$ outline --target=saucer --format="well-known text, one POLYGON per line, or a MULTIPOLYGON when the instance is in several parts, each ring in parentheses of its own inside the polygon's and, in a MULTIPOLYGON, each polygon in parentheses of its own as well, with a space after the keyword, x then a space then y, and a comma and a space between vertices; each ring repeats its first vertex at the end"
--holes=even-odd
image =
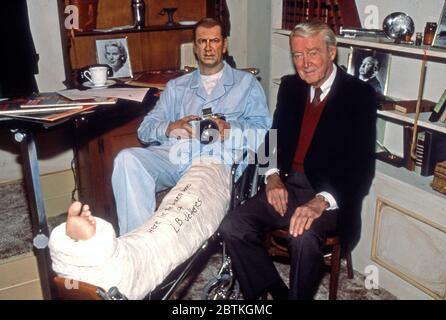
POLYGON ((181 25, 187 25, 185 26, 193 25, 197 24, 198 21, 179 21, 178 23, 181 25))
POLYGON ((83 86, 90 88, 103 88, 116 84, 116 81, 114 80, 107 80, 105 84, 101 85, 98 86, 93 84, 93 83, 89 81, 82 83, 83 86))

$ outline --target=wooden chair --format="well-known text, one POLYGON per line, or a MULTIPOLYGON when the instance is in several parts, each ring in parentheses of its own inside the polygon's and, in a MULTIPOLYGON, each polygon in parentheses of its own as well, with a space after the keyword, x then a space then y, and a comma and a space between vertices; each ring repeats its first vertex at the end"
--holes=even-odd
MULTIPOLYGON (((324 256, 327 268, 330 273, 329 294, 329 300, 336 300, 339 278, 339 274, 341 262, 341 245, 340 240, 338 236, 333 236, 326 239, 325 244, 329 252, 324 256)), ((289 258, 289 254, 285 242, 289 235, 288 231, 283 229, 278 229, 271 232, 267 233, 266 240, 266 247, 270 256, 277 256, 287 258, 289 258)), ((342 253, 342 257, 346 259, 347 265, 347 272, 349 280, 354 278, 351 255, 351 251, 348 249, 344 249, 342 253)))
POLYGON ((103 300, 98 292, 99 288, 93 285, 84 282, 71 280, 66 278, 55 276, 53 279, 53 283, 56 295, 55 299, 62 300, 103 300))
POLYGON ((55 296, 54 298, 58 300, 128 300, 125 296, 120 293, 117 287, 113 287, 106 291, 102 288, 91 284, 58 276, 54 276, 52 284, 54 288, 55 296))

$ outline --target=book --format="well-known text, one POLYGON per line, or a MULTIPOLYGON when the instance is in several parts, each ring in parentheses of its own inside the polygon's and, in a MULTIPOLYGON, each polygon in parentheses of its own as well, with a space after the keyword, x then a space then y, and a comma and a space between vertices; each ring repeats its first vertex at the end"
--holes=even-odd
POLYGON ((446 90, 445 90, 442 95, 439 101, 438 102, 435 106, 429 118, 430 123, 431 122, 435 122, 439 120, 442 115, 446 110, 446 90))
POLYGON ((74 115, 83 113, 84 112, 98 107, 98 105, 88 105, 84 106, 76 107, 71 107, 71 109, 65 110, 58 109, 53 111, 46 109, 45 112, 35 113, 28 113, 8 114, 4 116, 6 117, 16 119, 25 119, 41 123, 49 123, 57 121, 74 115))
MULTIPOLYGON (((393 102, 395 110, 404 113, 415 113, 416 111, 417 100, 403 100, 399 101, 395 101, 393 102)), ((422 99, 420 105, 420 112, 430 112, 434 109, 435 103, 435 102, 428 100, 422 99)))
POLYGON ((72 100, 67 97, 63 96, 63 92, 61 93, 43 93, 29 99, 25 99, 21 102, 20 107, 23 108, 37 108, 54 107, 77 106, 93 105, 108 104, 115 104, 117 100, 116 98, 106 97, 97 97, 79 100, 72 100))
POLYGON ((81 109, 82 107, 81 105, 71 106, 48 107, 38 108, 21 108, 20 104, 18 104, 14 102, 10 103, 0 103, 0 117, 1 115, 24 114, 31 114, 42 113, 62 111, 70 110, 75 109, 81 109))
POLYGON ((176 78, 185 74, 186 72, 182 70, 159 70, 157 71, 149 71, 140 73, 135 75, 133 79, 125 83, 127 84, 137 86, 157 88, 164 91, 166 85, 169 80, 176 78))
POLYGON ((425 133, 422 161, 421 168, 421 176, 430 176, 434 174, 436 163, 446 160, 446 137, 442 134, 434 131, 426 130, 425 133))

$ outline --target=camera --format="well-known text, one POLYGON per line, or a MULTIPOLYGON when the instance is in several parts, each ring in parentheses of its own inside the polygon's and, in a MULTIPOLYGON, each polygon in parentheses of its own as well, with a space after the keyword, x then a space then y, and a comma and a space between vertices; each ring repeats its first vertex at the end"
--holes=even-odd
POLYGON ((203 117, 198 119, 199 137, 200 143, 205 144, 209 144, 213 143, 216 138, 215 135, 212 130, 216 130, 218 132, 219 129, 217 123, 213 119, 219 119, 226 120, 225 116, 220 113, 212 113, 211 108, 203 109, 203 117))

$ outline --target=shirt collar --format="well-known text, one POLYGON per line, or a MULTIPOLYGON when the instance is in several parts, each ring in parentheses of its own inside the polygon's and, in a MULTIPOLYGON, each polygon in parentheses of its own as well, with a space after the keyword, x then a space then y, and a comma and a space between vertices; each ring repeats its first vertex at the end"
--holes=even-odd
MULTIPOLYGON (((322 91, 320 98, 321 101, 327 96, 331 89, 333 83, 335 79, 337 72, 337 68, 335 64, 333 62, 333 69, 330 75, 326 81, 320 86, 320 88, 322 91)), ((311 86, 310 89, 310 101, 312 101, 314 97, 315 91, 315 87, 311 86)))
MULTIPOLYGON (((234 75, 233 75, 231 67, 225 62, 227 61, 223 61, 224 65, 223 69, 223 73, 221 77, 222 83, 224 85, 233 85, 234 83, 234 75)), ((198 88, 201 82, 201 75, 198 67, 193 73, 190 87, 193 88, 198 88)))

